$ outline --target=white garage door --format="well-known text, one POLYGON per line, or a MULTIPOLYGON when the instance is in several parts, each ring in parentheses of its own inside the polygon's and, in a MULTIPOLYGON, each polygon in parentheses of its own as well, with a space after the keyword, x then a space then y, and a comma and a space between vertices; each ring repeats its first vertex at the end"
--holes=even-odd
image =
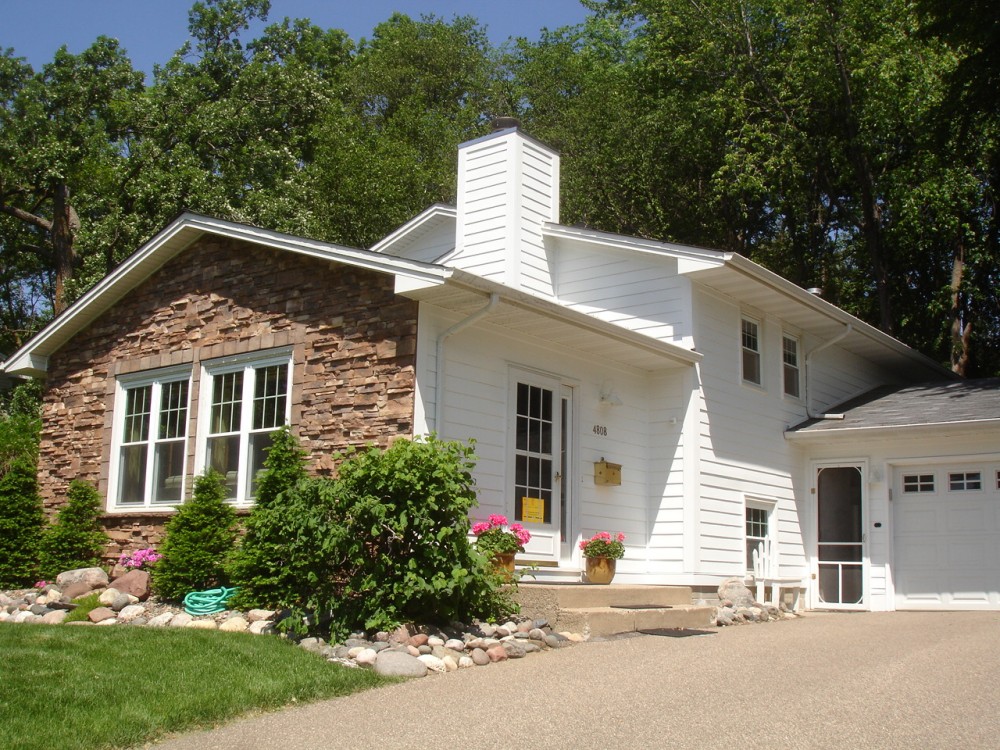
POLYGON ((896 609, 1000 609, 1000 475, 996 464, 934 464, 897 469, 893 490, 894 562, 893 569, 896 609))

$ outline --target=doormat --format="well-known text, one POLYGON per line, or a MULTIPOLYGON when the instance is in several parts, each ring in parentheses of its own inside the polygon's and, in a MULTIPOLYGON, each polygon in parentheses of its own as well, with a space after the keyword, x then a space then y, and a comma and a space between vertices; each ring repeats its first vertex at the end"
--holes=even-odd
POLYGON ((656 629, 649 629, 639 630, 640 633, 647 635, 679 638, 692 636, 709 635, 713 634, 717 631, 700 630, 685 628, 660 628, 656 629))
POLYGON ((656 609, 668 609, 672 608, 672 605, 642 604, 618 604, 616 605, 608 605, 612 608, 641 610, 656 609))

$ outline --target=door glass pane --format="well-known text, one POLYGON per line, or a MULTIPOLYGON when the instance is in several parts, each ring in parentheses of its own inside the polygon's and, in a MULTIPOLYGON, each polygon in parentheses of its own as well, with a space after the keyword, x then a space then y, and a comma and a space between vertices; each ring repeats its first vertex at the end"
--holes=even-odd
POLYGON ((818 481, 819 522, 818 526, 819 542, 860 542, 862 533, 861 524, 861 472, 855 467, 833 467, 820 470, 818 481))
POLYGON ((517 406, 515 446, 515 520, 524 521, 524 497, 542 500, 544 523, 553 523, 553 471, 555 455, 553 457, 554 423, 553 391, 529 384, 519 383, 517 387, 517 406))
POLYGON ((858 544, 850 545, 820 545, 819 552, 819 559, 828 562, 856 562, 860 563, 862 560, 862 546, 858 544))

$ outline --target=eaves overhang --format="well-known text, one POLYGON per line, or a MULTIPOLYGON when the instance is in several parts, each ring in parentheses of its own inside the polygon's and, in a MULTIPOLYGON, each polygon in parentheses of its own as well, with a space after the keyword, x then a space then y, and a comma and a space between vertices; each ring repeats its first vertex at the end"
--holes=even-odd
POLYGON ((680 272, 703 285, 764 313, 772 315, 801 330, 812 334, 822 341, 833 339, 851 326, 851 334, 837 345, 898 373, 904 381, 958 378, 952 371, 895 338, 777 274, 735 253, 726 253, 722 264, 682 267, 680 272))
POLYGON ((558 240, 572 241, 576 243, 598 245, 603 247, 639 253, 694 261, 698 264, 721 265, 725 260, 726 254, 720 251, 674 243, 664 242, 600 231, 595 229, 563 225, 549 222, 542 225, 543 237, 558 240))
POLYGON ((458 269, 451 269, 446 283, 430 286, 405 288, 397 282, 397 293, 466 317, 480 310, 494 294, 499 298, 499 305, 480 323, 520 339, 532 340, 551 347, 604 362, 616 362, 644 372, 691 366, 701 361, 702 354, 673 343, 662 341, 566 307, 554 301, 535 296, 458 269))
POLYGON ((983 419, 979 420, 961 420, 930 422, 916 422, 909 424, 879 425, 839 428, 826 426, 822 429, 813 429, 805 428, 786 430, 784 436, 787 441, 806 444, 851 441, 880 440, 907 437, 920 437, 947 438, 960 435, 969 436, 990 433, 995 435, 1000 434, 1000 419, 983 419))
POLYGON ((422 286, 440 284, 447 278, 448 271, 442 267, 324 242, 316 241, 185 211, 169 224, 31 339, 2 365, 3 372, 41 377, 47 370, 49 356, 62 346, 165 264, 200 238, 209 235, 248 242, 265 247, 388 274, 422 286))

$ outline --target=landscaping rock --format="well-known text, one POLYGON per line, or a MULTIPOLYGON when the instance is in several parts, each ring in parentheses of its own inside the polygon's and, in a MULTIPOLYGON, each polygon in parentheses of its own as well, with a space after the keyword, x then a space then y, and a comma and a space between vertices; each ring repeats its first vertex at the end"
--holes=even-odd
POLYGON ((219 630, 227 632, 244 632, 247 630, 249 623, 241 616, 233 616, 224 621, 219 627, 219 630))
POLYGON ((145 614, 145 607, 140 604, 128 604, 118 612, 118 620, 121 622, 131 622, 137 618, 145 614))
POLYGON ((109 588, 100 594, 98 601, 103 605, 110 607, 121 593, 117 589, 109 588))
POLYGON ((138 569, 133 569, 112 581, 110 586, 122 593, 136 597, 138 601, 144 601, 148 599, 150 595, 150 574, 146 571, 138 569))
POLYGON ((96 624, 116 617, 116 613, 108 607, 99 607, 90 611, 88 615, 89 621, 96 624))
POLYGON ((275 616, 275 612, 273 610, 253 609, 247 613, 246 618, 249 623, 252 624, 256 622, 267 620, 273 620, 275 616))
POLYGON ((72 584, 81 583, 88 585, 90 590, 108 585, 109 581, 108 575, 102 568, 96 567, 84 568, 67 571, 59 574, 56 579, 56 585, 63 591, 72 584))
POLYGON ((475 648, 471 653, 471 657, 475 665, 480 666, 485 666, 491 663, 491 659, 485 650, 481 648, 475 648))
POLYGON ((378 652, 370 648, 365 648, 353 658, 360 666, 372 666, 377 662, 378 652))
POLYGON ((148 623, 148 627, 165 627, 170 624, 171 621, 175 615, 173 612, 168 611, 151 618, 148 623))
POLYGON ((731 602, 737 608, 744 607, 748 608, 756 606, 754 594, 746 586, 743 578, 739 577, 733 577, 727 579, 720 584, 717 591, 720 602, 731 602))
POLYGON ((120 612, 124 609, 137 601, 134 597, 131 597, 127 594, 123 593, 119 593, 110 605, 110 608, 116 612, 120 612))
POLYGON ((407 653, 389 650, 378 653, 374 665, 374 672, 386 676, 411 678, 427 676, 427 666, 417 658, 407 653))
POLYGON ((442 660, 430 654, 425 654, 416 658, 431 672, 437 672, 442 673, 446 671, 446 668, 442 660))
POLYGON ((92 587, 87 583, 82 581, 70 584, 63 589, 63 595, 71 600, 83 596, 87 595, 92 591, 92 587))
POLYGON ((193 621, 193 617, 185 612, 178 612, 171 620, 169 624, 170 627, 185 627, 193 621))
POLYGON ((53 610, 45 614, 41 619, 42 624, 48 624, 52 625, 61 624, 69 614, 67 610, 53 610))
POLYGON ((248 630, 251 634, 271 634, 275 632, 274 623, 267 620, 257 620, 250 623, 248 630))
POLYGON ((215 620, 191 620, 185 627, 194 629, 217 630, 218 626, 215 620))

